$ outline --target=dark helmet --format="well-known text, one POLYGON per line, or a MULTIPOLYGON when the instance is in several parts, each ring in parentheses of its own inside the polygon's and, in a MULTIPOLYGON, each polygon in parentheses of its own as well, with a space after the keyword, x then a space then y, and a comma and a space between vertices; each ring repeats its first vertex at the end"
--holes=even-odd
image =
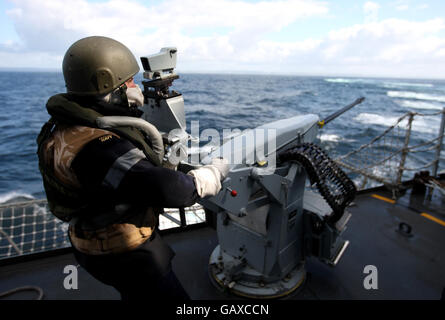
POLYGON ((92 36, 76 41, 67 51, 63 60, 63 72, 68 94, 69 93, 86 96, 91 95, 99 95, 106 94, 117 88, 122 84, 132 77, 140 70, 137 62, 134 56, 128 48, 121 43, 110 38, 98 36, 92 36))

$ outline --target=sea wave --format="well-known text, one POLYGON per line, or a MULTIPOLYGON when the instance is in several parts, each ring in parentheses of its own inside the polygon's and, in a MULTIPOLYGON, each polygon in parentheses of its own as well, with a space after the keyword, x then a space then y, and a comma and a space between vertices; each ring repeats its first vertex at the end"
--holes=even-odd
POLYGON ((429 87, 427 88, 434 87, 434 85, 430 83, 421 83, 395 82, 384 82, 383 85, 383 87, 390 88, 409 87, 420 87, 422 88, 429 87))
POLYGON ((441 110, 445 107, 444 106, 439 104, 415 100, 396 100, 395 102, 399 105, 404 107, 420 109, 433 110, 441 110))
POLYGON ((394 160, 394 157, 392 160, 386 161, 384 166, 378 166, 371 168, 370 169, 370 173, 375 176, 382 177, 386 177, 390 179, 395 179, 396 176, 397 178, 397 173, 399 165, 399 162, 394 160))
MULTIPOLYGON (((375 114, 369 113, 361 113, 353 119, 364 124, 368 124, 379 125, 388 127, 394 125, 400 117, 394 117, 375 114)), ((412 124, 412 131, 427 133, 437 134, 438 130, 438 121, 437 123, 432 119, 427 119, 424 117, 416 117, 412 124)), ((407 124, 407 119, 402 120, 399 125, 403 128, 405 128, 407 124)))
POLYGON ((351 83, 364 82, 368 83, 372 81, 373 80, 359 79, 355 79, 337 78, 327 78, 323 81, 334 83, 351 83))
POLYGON ((430 94, 413 92, 409 91, 388 91, 387 94, 389 97, 398 98, 414 99, 419 100, 437 101, 441 102, 445 102, 445 96, 441 95, 434 95, 430 94))
POLYGON ((340 136, 333 134, 321 134, 319 137, 320 140, 323 141, 337 142, 341 140, 340 136))
POLYGON ((9 202, 13 202, 10 200, 22 199, 26 199, 30 200, 35 198, 31 195, 20 191, 11 191, 4 194, 0 194, 0 204, 9 202))
POLYGON ((340 136, 336 134, 331 134, 325 133, 319 135, 318 138, 322 142, 352 142, 356 141, 352 139, 348 139, 344 137, 340 136))

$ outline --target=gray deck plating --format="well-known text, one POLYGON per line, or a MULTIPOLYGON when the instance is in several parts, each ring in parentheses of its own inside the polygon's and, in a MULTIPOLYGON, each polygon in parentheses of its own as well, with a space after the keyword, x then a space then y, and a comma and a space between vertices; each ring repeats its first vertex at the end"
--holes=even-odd
MULTIPOLYGON (((440 205, 426 207, 423 200, 421 208, 418 200, 414 210, 409 208, 409 193, 395 205, 372 197, 372 191, 357 196, 355 203, 349 210, 352 216, 344 233, 344 238, 350 241, 349 247, 336 267, 332 268, 314 259, 309 258, 306 263, 308 276, 305 284, 301 291, 286 299, 439 299, 445 286, 445 227, 420 215, 420 211, 428 213, 443 220, 443 212, 440 205), (374 265, 378 271, 378 290, 366 290, 363 285, 363 281, 366 276, 363 272, 366 265, 374 265), (396 231, 402 222, 412 226, 412 236, 408 237, 396 231)), ((79 288, 75 290, 65 290, 63 286, 64 267, 70 264, 77 265, 71 252, 55 256, 35 259, 24 262, 0 266, 0 292, 24 285, 40 286, 44 291, 46 299, 119 299, 119 294, 112 288, 98 282, 79 267, 79 288)), ((163 236, 176 252, 176 256, 173 261, 173 267, 178 277, 193 299, 239 299, 219 291, 210 283, 207 268, 209 256, 217 243, 216 233, 212 228, 206 227, 186 232, 169 234, 163 236)), ((21 293, 10 297, 16 299, 26 299, 36 296, 32 293, 21 293)), ((376 190, 377 194, 391 198, 381 190, 376 190)))

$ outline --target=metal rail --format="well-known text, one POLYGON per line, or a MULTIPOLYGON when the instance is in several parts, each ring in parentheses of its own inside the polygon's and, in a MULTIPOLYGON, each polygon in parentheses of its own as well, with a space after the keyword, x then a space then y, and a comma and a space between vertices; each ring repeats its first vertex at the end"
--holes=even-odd
MULTIPOLYGON (((445 107, 440 112, 429 114, 424 114, 413 112, 409 112, 400 117, 393 125, 389 127, 381 134, 372 139, 371 141, 348 153, 335 159, 338 165, 360 175, 364 178, 361 188, 364 189, 369 179, 386 185, 392 189, 398 189, 402 183, 405 171, 419 171, 430 168, 432 171, 432 176, 436 177, 439 169, 443 144, 443 139, 445 128, 445 107), (360 166, 358 162, 350 159, 365 153, 383 140, 387 136, 397 129, 406 118, 407 123, 403 140, 401 146, 391 152, 388 156, 382 157, 370 164, 360 166), (437 137, 413 146, 411 145, 413 124, 415 117, 434 116, 441 115, 441 122, 437 137), (424 163, 414 168, 410 168, 406 166, 407 158, 411 155, 417 153, 425 153, 431 151, 435 152, 433 160, 427 163, 424 163), (379 175, 369 169, 384 168, 389 168, 392 164, 396 173, 395 177, 384 174, 379 175), (400 155, 400 160, 396 160, 400 155), (418 149, 426 146, 426 148, 418 149), (393 162, 391 165, 390 160, 393 162)), ((371 160, 367 157, 367 164, 371 160)))
POLYGON ((442 149, 444 132, 445 130, 445 108, 443 108, 442 113, 441 123, 439 131, 438 142, 436 150, 435 158, 433 168, 433 174, 432 174, 434 177, 438 175, 437 174, 439 166, 440 158, 440 154, 442 149))
MULTIPOLYGON (((40 199, 10 203, 0 204, 0 260, 25 254, 42 252, 57 249, 69 247, 70 243, 67 234, 68 224, 60 221, 49 212, 46 199, 40 199)), ((196 226, 205 222, 205 213, 201 206, 195 205, 191 207, 179 209, 167 209, 160 218, 162 227, 161 230, 184 229, 196 224, 196 226), (179 214, 179 220, 172 216, 179 214)))

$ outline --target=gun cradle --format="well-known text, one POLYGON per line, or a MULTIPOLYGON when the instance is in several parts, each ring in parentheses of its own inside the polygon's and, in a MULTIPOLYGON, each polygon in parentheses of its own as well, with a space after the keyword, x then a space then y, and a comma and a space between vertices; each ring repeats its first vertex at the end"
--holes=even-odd
MULTIPOLYGON (((342 227, 328 223, 332 211, 324 199, 318 194, 306 191, 307 169, 299 162, 285 161, 278 164, 274 171, 262 166, 237 165, 232 168, 227 179, 222 184, 222 189, 218 195, 199 201, 203 206, 217 213, 217 231, 219 243, 212 254, 209 266, 211 275, 216 285, 243 296, 254 297, 275 297, 285 295, 292 292, 302 284, 305 278, 304 264, 306 257, 312 255, 331 265, 336 265, 348 243, 340 239, 340 235, 346 222, 342 217, 342 227)), ((277 130, 277 145, 281 146, 281 150, 289 150, 289 146, 296 142, 285 135, 290 131, 299 132, 297 144, 311 142, 316 136, 317 126, 308 125, 306 121, 304 130, 294 128, 281 131, 277 130)), ((212 154, 218 155, 218 150, 212 154)))

